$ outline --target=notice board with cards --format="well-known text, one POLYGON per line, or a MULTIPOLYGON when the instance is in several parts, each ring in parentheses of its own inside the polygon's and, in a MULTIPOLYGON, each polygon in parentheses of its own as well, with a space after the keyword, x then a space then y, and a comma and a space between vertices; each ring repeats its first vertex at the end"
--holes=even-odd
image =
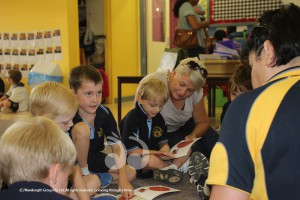
POLYGON ((210 20, 211 24, 217 24, 236 23, 240 23, 255 22, 257 17, 261 15, 264 11, 269 10, 273 10, 279 8, 282 4, 281 0, 210 0, 209 3, 210 20))

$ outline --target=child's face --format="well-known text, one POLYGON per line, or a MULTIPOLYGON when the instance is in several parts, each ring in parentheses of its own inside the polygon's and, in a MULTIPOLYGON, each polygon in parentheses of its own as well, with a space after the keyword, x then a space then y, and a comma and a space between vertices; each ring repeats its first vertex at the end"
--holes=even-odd
POLYGON ((64 132, 66 132, 71 128, 69 127, 73 126, 73 121, 72 121, 75 115, 76 114, 72 114, 72 115, 63 116, 59 116, 54 119, 54 120, 64 132))
POLYGON ((143 110, 147 113, 147 117, 150 119, 156 116, 161 110, 163 106, 164 105, 162 100, 159 98, 151 97, 153 98, 145 99, 140 99, 139 102, 142 106, 143 110))
POLYGON ((83 111, 90 114, 94 114, 99 106, 102 100, 102 83, 99 83, 95 85, 92 81, 83 81, 81 87, 79 88, 75 94, 76 97, 78 101, 79 107, 79 111, 83 111))

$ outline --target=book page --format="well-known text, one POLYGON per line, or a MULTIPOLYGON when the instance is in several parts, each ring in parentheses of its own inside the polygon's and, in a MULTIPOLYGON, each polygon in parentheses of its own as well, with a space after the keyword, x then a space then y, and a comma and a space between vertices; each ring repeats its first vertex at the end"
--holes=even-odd
MULTIPOLYGON (((176 192, 181 191, 170 187, 169 187, 161 185, 154 185, 152 186, 146 186, 138 188, 134 190, 134 197, 133 197, 129 200, 151 200, 161 195, 172 192, 176 192)), ((126 199, 122 197, 118 197, 118 200, 124 200, 126 199)))
POLYGON ((172 154, 172 157, 177 158, 182 157, 186 155, 187 155, 188 152, 191 147, 196 141, 200 139, 201 138, 194 138, 196 139, 188 140, 183 140, 175 145, 175 146, 172 147, 170 151, 170 154, 172 154))

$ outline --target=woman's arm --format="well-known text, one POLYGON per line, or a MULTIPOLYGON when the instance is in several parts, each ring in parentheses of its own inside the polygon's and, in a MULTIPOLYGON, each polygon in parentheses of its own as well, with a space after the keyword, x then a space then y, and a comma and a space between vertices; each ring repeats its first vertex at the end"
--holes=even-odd
POLYGON ((210 23, 208 21, 204 21, 200 22, 197 20, 195 15, 190 15, 186 17, 187 21, 192 28, 196 30, 207 28, 208 28, 210 23))
POLYGON ((226 199, 235 200, 249 200, 249 194, 247 194, 239 190, 224 186, 213 185, 212 187, 212 191, 210 196, 210 200, 228 200, 226 199))
POLYGON ((193 110, 193 118, 195 123, 195 127, 192 133, 185 138, 188 139, 189 139, 201 137, 206 133, 209 127, 209 119, 206 112, 204 104, 204 97, 202 97, 202 98, 199 102, 194 105, 193 110))

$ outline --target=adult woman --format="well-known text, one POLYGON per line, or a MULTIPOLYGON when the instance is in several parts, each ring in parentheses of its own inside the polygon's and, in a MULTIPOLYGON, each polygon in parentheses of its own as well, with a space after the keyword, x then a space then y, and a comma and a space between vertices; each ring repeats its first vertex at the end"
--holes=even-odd
POLYGON ((300 199, 299 184, 295 181, 300 179, 300 161, 296 159, 299 155, 300 137, 299 133, 300 69, 300 29, 299 25, 300 7, 292 4, 264 12, 254 27, 248 40, 249 56, 249 63, 252 68, 251 78, 254 90, 245 93, 236 98, 231 104, 225 116, 221 130, 220 139, 214 148, 211 158, 211 162, 207 184, 212 185, 211 200, 239 199, 239 200, 260 199, 270 199, 274 200, 289 199, 300 199))
POLYGON ((150 77, 154 77, 163 81, 166 85, 169 91, 170 98, 162 108, 161 113, 168 127, 168 142, 171 147, 183 139, 188 139, 202 137, 202 139, 198 140, 194 146, 193 144, 193 151, 198 151, 203 153, 208 159, 212 149, 218 139, 218 134, 213 129, 209 127, 209 120, 204 107, 203 89, 202 89, 205 84, 207 75, 206 69, 200 66, 199 59, 195 57, 196 58, 189 58, 182 60, 178 66, 172 71, 158 71, 148 75, 141 81, 143 81, 150 77))
POLYGON ((205 31, 203 30, 209 26, 209 22, 207 21, 201 21, 201 20, 198 16, 193 7, 194 6, 198 4, 199 0, 177 0, 175 4, 173 10, 175 18, 179 18, 178 23, 178 28, 183 29, 194 30, 198 30, 197 33, 198 40, 199 46, 198 48, 188 50, 189 57, 195 57, 199 55, 201 53, 205 53, 205 43, 204 39, 205 35, 205 31))

